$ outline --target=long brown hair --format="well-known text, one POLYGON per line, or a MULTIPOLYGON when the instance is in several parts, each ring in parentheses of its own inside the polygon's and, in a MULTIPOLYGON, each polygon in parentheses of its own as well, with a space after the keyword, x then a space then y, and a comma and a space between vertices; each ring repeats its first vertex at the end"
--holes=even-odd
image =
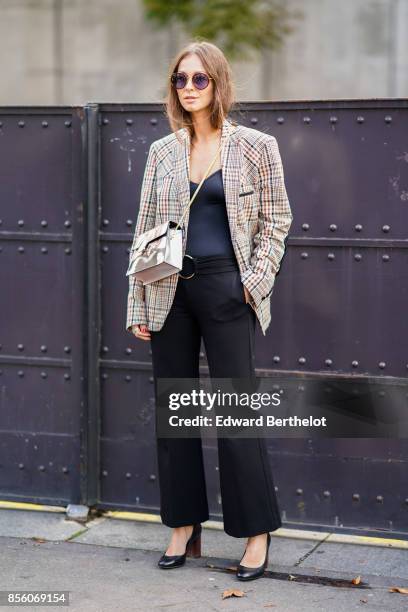
POLYGON ((193 125, 191 114, 183 108, 179 100, 177 92, 172 85, 170 79, 171 74, 177 71, 181 60, 188 55, 195 54, 199 57, 206 71, 214 80, 213 98, 210 107, 210 117, 211 125, 217 129, 221 128, 223 123, 235 101, 235 87, 230 66, 223 52, 215 44, 204 41, 200 42, 194 41, 182 48, 171 62, 169 67, 166 98, 164 102, 166 115, 173 133, 182 128, 188 128, 191 139, 193 135, 193 125))

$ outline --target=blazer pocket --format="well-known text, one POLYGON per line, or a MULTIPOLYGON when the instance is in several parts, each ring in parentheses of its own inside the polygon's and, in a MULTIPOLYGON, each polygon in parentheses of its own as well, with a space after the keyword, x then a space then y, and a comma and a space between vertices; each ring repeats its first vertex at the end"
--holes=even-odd
POLYGON ((245 191, 241 193, 239 193, 239 197, 242 197, 250 195, 254 193, 254 189, 246 191, 245 191))

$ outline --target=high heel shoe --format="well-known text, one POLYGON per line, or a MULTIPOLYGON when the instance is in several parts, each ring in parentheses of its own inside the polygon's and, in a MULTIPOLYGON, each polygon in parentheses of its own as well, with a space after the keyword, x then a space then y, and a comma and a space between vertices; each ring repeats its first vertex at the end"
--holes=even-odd
POLYGON ((266 568, 268 564, 269 548, 271 540, 270 534, 268 531, 267 536, 267 543, 266 550, 265 559, 262 565, 254 568, 245 566, 240 563, 238 566, 236 575, 239 580, 250 580, 255 579, 263 575, 266 568))
POLYGON ((184 553, 180 555, 169 555, 163 554, 158 562, 158 566, 163 569, 168 569, 184 565, 187 556, 197 558, 201 557, 201 537, 202 527, 201 522, 197 524, 194 524, 192 533, 186 544, 186 548, 184 553))

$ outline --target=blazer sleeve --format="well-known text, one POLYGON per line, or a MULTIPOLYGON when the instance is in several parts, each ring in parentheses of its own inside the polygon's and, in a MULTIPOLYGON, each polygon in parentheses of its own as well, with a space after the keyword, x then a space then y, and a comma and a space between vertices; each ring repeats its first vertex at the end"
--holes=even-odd
MULTIPOLYGON (((156 174, 157 167, 156 158, 156 154, 154 143, 152 143, 149 150, 141 190, 139 211, 129 258, 129 263, 139 235, 153 228, 155 224, 157 197, 156 185, 157 187, 156 174)), ((126 330, 130 332, 132 325, 143 324, 147 325, 147 319, 144 287, 142 281, 135 279, 132 275, 128 275, 129 287, 127 302, 126 330)))
POLYGON ((253 239, 255 247, 252 252, 249 268, 241 276, 242 282, 247 288, 250 293, 256 307, 271 294, 286 246, 286 240, 293 218, 285 185, 283 168, 277 140, 274 136, 269 136, 262 150, 259 167, 260 187, 259 231, 255 235, 253 239))

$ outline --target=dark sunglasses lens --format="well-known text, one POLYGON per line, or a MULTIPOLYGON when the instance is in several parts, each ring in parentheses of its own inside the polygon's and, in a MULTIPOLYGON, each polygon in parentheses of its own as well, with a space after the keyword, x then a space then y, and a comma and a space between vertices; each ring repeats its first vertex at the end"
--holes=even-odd
POLYGON ((193 82, 197 89, 203 89, 207 87, 209 83, 209 79, 207 75, 205 74, 195 74, 193 78, 193 82))
POLYGON ((171 81, 176 88, 179 89, 184 88, 186 84, 186 76, 180 73, 174 73, 172 76, 171 81))

